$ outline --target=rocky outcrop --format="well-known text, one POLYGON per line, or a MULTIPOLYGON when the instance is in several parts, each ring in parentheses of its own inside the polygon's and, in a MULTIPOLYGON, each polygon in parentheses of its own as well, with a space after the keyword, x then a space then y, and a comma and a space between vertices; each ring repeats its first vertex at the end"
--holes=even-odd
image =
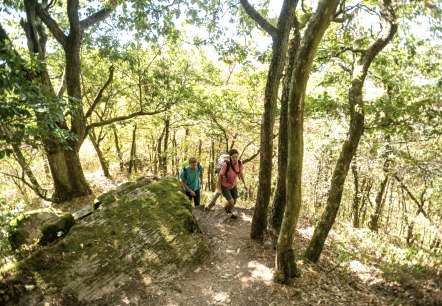
POLYGON ((57 219, 62 215, 61 211, 49 208, 45 209, 42 209, 30 211, 21 214, 15 219, 10 223, 8 230, 8 238, 12 249, 17 250, 24 246, 30 246, 38 242, 42 236, 42 226, 46 223, 53 221, 57 219))
MULTIPOLYGON (((203 239, 198 225, 192 213, 189 201, 181 191, 179 182, 171 177, 158 181, 145 179, 132 183, 127 183, 114 190, 100 196, 98 200, 101 204, 97 210, 74 226, 66 237, 57 243, 38 251, 27 259, 19 262, 13 273, 15 280, 21 279, 23 284, 36 285, 32 301, 38 294, 41 301, 54 300, 96 304, 108 296, 124 294, 124 288, 129 288, 132 284, 148 286, 154 283, 159 279, 172 278, 178 275, 188 266, 201 262, 208 252, 208 248, 203 239)), ((24 301, 30 297, 23 297, 24 301)))

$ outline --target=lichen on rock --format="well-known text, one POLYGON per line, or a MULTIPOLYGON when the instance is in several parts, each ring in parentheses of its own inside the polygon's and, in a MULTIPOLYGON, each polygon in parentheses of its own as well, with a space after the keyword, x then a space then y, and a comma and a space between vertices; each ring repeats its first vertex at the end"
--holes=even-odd
POLYGON ((100 198, 105 200, 95 212, 80 223, 75 225, 64 239, 49 247, 41 249, 27 259, 20 262, 16 267, 18 275, 38 280, 37 286, 44 289, 44 295, 60 296, 73 296, 77 300, 92 302, 117 291, 131 282, 154 282, 159 279, 176 276, 188 266, 201 262, 208 252, 208 248, 202 237, 199 227, 191 211, 190 203, 181 190, 178 180, 171 178, 165 178, 159 181, 146 180, 127 184, 123 187, 100 198))

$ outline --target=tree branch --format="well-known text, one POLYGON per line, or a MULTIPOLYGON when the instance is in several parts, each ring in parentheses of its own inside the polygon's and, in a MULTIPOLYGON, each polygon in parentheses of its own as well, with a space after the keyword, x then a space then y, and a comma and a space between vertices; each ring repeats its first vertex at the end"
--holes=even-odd
POLYGON ((218 122, 215 116, 211 116, 212 119, 222 132, 224 134, 224 138, 226 142, 226 153, 229 149, 227 148, 229 148, 228 143, 228 137, 226 129, 218 122))
POLYGON ((29 0, 31 4, 35 6, 35 9, 36 13, 49 29, 57 41, 64 47, 66 43, 67 37, 61 29, 58 24, 49 14, 37 1, 33 0, 29 0))
POLYGON ((87 135, 90 129, 110 124, 116 122, 124 121, 135 117, 142 116, 146 116, 158 114, 164 112, 168 110, 168 107, 163 109, 150 112, 141 111, 130 114, 129 115, 121 116, 98 122, 92 123, 86 126, 85 135, 87 135))
POLYGON ((243 147, 243 148, 239 156, 239 159, 241 159, 246 149, 256 141, 254 140, 250 141, 243 147))
POLYGON ((352 73, 352 69, 345 66, 345 65, 341 63, 337 64, 346 72, 350 74, 352 73))
POLYGON ((394 175, 394 177, 400 184, 402 189, 406 191, 406 192, 414 202, 415 202, 418 207, 418 214, 421 213, 430 221, 432 221, 431 220, 426 212, 424 211, 423 206, 416 198, 411 192, 408 188, 398 176, 399 175, 394 175))
POLYGON ((99 92, 94 100, 94 101, 87 111, 85 115, 85 119, 86 118, 90 117, 92 113, 98 104, 101 100, 103 93, 113 80, 114 67, 112 64, 109 69, 109 75, 108 79, 99 92))
POLYGON ((381 17, 387 24, 387 25, 383 30, 378 39, 372 44, 368 48, 362 60, 363 69, 363 73, 367 74, 366 73, 373 60, 386 45, 391 41, 398 29, 398 25, 396 22, 396 15, 391 0, 383 0, 380 11, 381 17))
POLYGON ((360 2, 353 6, 346 7, 345 4, 346 1, 342 1, 340 5, 339 9, 335 14, 333 20, 332 18, 332 22, 338 23, 342 23, 353 17, 352 14, 346 14, 350 11, 354 9, 359 7, 362 3, 363 2, 360 2), (342 17, 338 17, 341 15, 342 15, 342 17))
POLYGON ((3 176, 9 177, 15 179, 17 179, 21 181, 32 190, 37 194, 37 196, 46 201, 50 202, 54 202, 52 198, 47 197, 47 194, 48 190, 46 189, 36 189, 31 183, 27 182, 24 176, 24 174, 22 177, 15 175, 9 174, 4 172, 0 172, 0 174, 5 175, 3 176))
POLYGON ((242 6, 250 18, 252 19, 264 30, 274 39, 277 37, 279 30, 258 13, 254 8, 248 1, 249 0, 240 0, 240 2, 242 6))
POLYGON ((258 149, 257 152, 254 153, 254 154, 247 158, 243 160, 242 159, 242 164, 247 164, 245 163, 249 162, 255 158, 260 154, 260 149, 258 149))
POLYGON ((107 18, 113 11, 115 7, 116 6, 111 6, 111 7, 103 9, 80 21, 80 30, 82 31, 99 22, 107 18))
POLYGON ((363 49, 355 49, 352 47, 345 47, 333 54, 328 55, 326 56, 318 57, 317 60, 328 60, 335 57, 337 58, 342 54, 348 51, 350 51, 354 53, 361 53, 363 54, 367 51, 363 49))

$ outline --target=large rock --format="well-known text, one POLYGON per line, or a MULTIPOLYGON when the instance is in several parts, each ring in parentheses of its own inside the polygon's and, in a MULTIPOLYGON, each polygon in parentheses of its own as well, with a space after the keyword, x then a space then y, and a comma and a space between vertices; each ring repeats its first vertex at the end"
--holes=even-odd
POLYGON ((62 215, 60 211, 53 209, 48 208, 46 209, 42 209, 25 212, 21 214, 15 219, 11 222, 8 231, 8 238, 12 249, 15 250, 19 249, 25 245, 30 246, 38 242, 42 235, 41 229, 44 224, 55 220, 62 215))
MULTIPOLYGON (((73 227, 68 235, 56 244, 38 251, 29 258, 19 263, 15 272, 16 278, 21 278, 23 284, 36 284, 35 292, 40 292, 40 301, 57 300, 61 303, 87 303, 95 305, 110 296, 120 296, 125 294, 124 289, 136 286, 149 286, 156 281, 176 277, 188 266, 201 262, 208 252, 208 248, 203 239, 198 225, 192 213, 189 201, 181 191, 180 184, 176 179, 167 178, 157 182, 145 180, 125 185, 101 196, 101 204, 95 212, 73 227)), ((26 304, 26 298, 20 301, 26 304)))

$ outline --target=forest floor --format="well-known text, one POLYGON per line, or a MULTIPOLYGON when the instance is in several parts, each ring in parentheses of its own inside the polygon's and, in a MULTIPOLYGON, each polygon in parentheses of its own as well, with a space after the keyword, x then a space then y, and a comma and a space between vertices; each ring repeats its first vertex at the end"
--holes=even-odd
MULTIPOLYGON (((378 250, 373 249, 369 255, 348 237, 344 239, 332 231, 329 236, 319 263, 315 264, 301 260, 297 262, 302 277, 296 278, 290 286, 273 283, 273 278, 276 241, 266 234, 264 241, 260 243, 250 239, 250 228, 254 209, 246 208, 235 208, 235 212, 238 216, 237 220, 227 219, 220 202, 209 212, 194 208, 193 212, 199 223, 204 237, 210 249, 210 254, 201 265, 192 267, 186 271, 146 286, 134 284, 127 288, 124 295, 110 296, 100 301, 99 305, 280 305, 442 305, 442 276, 439 268, 433 269, 412 270, 402 267, 392 267, 388 273, 382 270, 386 265, 382 256, 375 256, 378 250), (341 242, 347 238, 349 243, 341 242)), ((295 252, 300 253, 305 249, 313 231, 311 226, 301 218, 295 238, 295 252)), ((79 202, 68 205, 72 209, 79 208, 83 204, 79 202)), ((102 184, 95 180, 97 187, 102 184)), ((115 186, 122 182, 113 182, 115 186)), ((112 188, 107 181, 107 187, 112 188)))
MULTIPOLYGON (((157 284, 148 295, 161 304, 166 305, 334 305, 441 305, 442 300, 441 289, 441 280, 437 281, 431 278, 413 282, 414 276, 409 274, 406 289, 396 281, 386 279, 381 271, 373 266, 367 266, 358 261, 352 261, 352 272, 343 266, 336 254, 324 252, 319 265, 298 261, 298 266, 302 275, 289 286, 276 284, 272 281, 274 265, 274 244, 270 238, 261 243, 253 242, 249 237, 253 210, 237 208, 238 220, 226 219, 226 213, 216 206, 213 211, 207 212, 194 208, 194 213, 200 224, 203 234, 209 245, 211 253, 201 266, 194 267, 182 275, 175 278, 171 281, 157 284)), ((146 297, 146 291, 138 299, 128 298, 122 302, 143 305, 146 297)), ((296 237, 300 249, 304 249, 308 240, 299 230, 296 237)))

